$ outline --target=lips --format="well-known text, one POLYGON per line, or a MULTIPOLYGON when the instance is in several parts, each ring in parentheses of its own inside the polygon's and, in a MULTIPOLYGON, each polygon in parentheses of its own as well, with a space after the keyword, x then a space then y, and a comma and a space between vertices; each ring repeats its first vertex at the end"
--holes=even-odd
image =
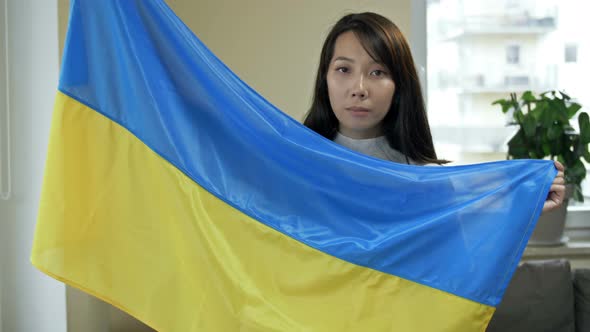
POLYGON ((355 115, 364 115, 369 113, 369 109, 363 107, 357 106, 352 106, 345 109, 355 115))

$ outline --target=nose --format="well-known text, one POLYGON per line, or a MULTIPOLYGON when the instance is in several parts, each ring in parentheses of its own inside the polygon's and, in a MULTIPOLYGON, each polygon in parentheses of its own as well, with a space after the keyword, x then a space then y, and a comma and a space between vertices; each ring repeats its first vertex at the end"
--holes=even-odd
POLYGON ((351 93, 352 97, 357 97, 361 99, 366 99, 368 96, 368 90, 366 89, 366 85, 364 81, 364 75, 359 75, 359 76, 355 81, 352 87, 352 89, 351 93))

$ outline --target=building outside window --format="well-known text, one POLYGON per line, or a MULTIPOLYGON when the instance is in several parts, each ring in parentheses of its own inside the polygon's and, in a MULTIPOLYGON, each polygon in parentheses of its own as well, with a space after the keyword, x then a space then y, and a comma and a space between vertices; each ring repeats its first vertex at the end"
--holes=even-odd
POLYGON ((505 127, 507 119, 491 101, 507 97, 510 92, 522 93, 527 90, 541 92, 552 89, 565 90, 587 109, 590 104, 590 91, 584 73, 590 73, 590 40, 584 32, 590 30, 590 23, 585 16, 590 3, 580 0, 524 0, 520 1, 504 0, 440 0, 427 2, 427 36, 428 56, 427 60, 428 100, 429 115, 435 138, 441 149, 459 160, 469 159, 469 153, 503 155, 506 139, 513 129, 505 127))
POLYGON ((576 63, 577 61, 577 45, 575 44, 566 44, 565 47, 565 57, 564 59, 565 63, 576 63))
POLYGON ((506 48, 506 63, 509 64, 519 64, 520 58, 520 45, 508 45, 506 48))
MULTIPOLYGON (((583 110, 588 111, 590 107, 590 86, 584 73, 590 73, 590 39, 587 35, 590 25, 587 15, 590 3, 582 0, 517 0, 429 0, 426 5, 427 37, 427 89, 429 118, 437 151, 440 157, 452 160, 459 164, 505 159, 507 147, 506 142, 517 128, 505 126, 510 116, 502 114, 499 106, 490 104, 495 100, 508 97, 511 92, 522 93, 528 89, 538 93, 555 89, 564 91, 584 106, 583 110)), ((584 184, 585 193, 590 195, 590 180, 584 184)))

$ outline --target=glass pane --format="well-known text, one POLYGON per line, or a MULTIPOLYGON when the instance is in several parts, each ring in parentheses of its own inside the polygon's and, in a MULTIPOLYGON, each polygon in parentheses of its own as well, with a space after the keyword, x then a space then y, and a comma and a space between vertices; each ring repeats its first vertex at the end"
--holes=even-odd
POLYGON ((508 115, 504 115, 498 105, 490 105, 495 100, 508 97, 511 92, 521 93, 527 90, 542 92, 555 89, 564 91, 582 104, 587 112, 590 102, 590 88, 583 73, 590 73, 590 39, 587 35, 590 25, 587 15, 590 3, 580 0, 517 0, 431 0, 427 2, 428 88, 428 107, 430 121, 438 153, 442 157, 462 163, 504 159, 507 141, 516 128, 506 126, 508 115))

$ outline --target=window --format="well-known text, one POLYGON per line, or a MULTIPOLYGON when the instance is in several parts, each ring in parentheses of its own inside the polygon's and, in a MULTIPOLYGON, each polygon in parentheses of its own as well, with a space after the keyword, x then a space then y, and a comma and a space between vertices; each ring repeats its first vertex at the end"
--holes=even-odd
POLYGON ((583 54, 590 49, 590 41, 586 33, 590 28, 590 23, 585 16, 590 8, 590 3, 578 0, 503 0, 441 0, 427 2, 426 15, 427 37, 427 89, 429 118, 437 151, 441 157, 462 163, 504 159, 507 140, 516 128, 506 126, 508 119, 497 106, 490 105, 495 100, 508 97, 511 92, 521 93, 527 90, 542 92, 555 89, 564 91, 574 98, 588 110, 590 103, 590 91, 586 87, 582 73, 590 72, 590 54, 583 54), (564 40, 568 41, 563 48, 557 48, 564 40))
POLYGON ((519 64, 520 62, 520 46, 518 45, 510 45, 506 47, 506 63, 509 64, 519 64))
POLYGON ((567 63, 576 63, 577 61, 577 55, 578 51, 577 46, 576 44, 566 44, 565 47, 565 57, 564 61, 567 63))

